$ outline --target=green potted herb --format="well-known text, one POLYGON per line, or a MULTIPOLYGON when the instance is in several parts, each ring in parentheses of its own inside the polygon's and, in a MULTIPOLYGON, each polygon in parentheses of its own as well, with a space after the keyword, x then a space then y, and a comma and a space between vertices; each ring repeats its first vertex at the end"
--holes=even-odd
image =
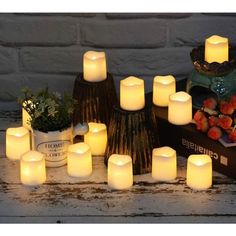
POLYGON ((28 122, 31 127, 32 131, 32 137, 33 149, 41 152, 46 154, 46 165, 49 167, 56 167, 64 165, 67 163, 67 150, 68 146, 72 143, 73 137, 76 133, 82 135, 87 132, 88 128, 87 124, 78 124, 73 129, 72 124, 73 114, 75 102, 72 97, 65 94, 61 95, 59 93, 51 92, 47 88, 41 90, 34 94, 30 89, 27 88, 23 90, 24 97, 18 100, 23 107, 25 111, 29 114, 30 118, 28 122))

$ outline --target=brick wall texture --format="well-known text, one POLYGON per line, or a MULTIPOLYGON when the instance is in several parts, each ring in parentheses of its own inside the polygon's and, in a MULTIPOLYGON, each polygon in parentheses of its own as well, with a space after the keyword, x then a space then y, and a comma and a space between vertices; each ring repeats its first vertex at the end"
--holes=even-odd
POLYGON ((73 85, 76 74, 82 70, 82 63, 83 53, 88 50, 105 51, 107 56, 108 71, 114 75, 117 92, 119 91, 119 80, 130 75, 134 75, 144 79, 146 92, 151 91, 153 76, 158 75, 172 74, 178 79, 186 77, 193 68, 191 63, 189 54, 192 48, 203 43, 205 39, 213 34, 221 35, 229 38, 231 44, 236 43, 236 14, 222 14, 178 13, 170 14, 166 13, 124 14, 94 14, 74 14, 45 14, 0 14, 0 102, 7 102, 14 101, 20 94, 21 87, 28 86, 34 90, 47 86, 52 90, 61 92, 66 91, 72 93, 73 85))

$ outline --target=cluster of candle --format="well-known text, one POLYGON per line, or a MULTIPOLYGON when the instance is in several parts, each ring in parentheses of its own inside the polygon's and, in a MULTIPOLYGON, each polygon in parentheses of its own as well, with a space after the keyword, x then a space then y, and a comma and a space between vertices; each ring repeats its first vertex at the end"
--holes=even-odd
MULTIPOLYGON (((192 119, 192 99, 190 95, 185 92, 181 91, 176 93, 176 83, 175 79, 171 74, 166 76, 155 76, 153 82, 153 103, 158 106, 164 107, 168 106, 168 119, 170 123, 177 125, 184 125, 190 123, 192 119)), ((143 109, 145 105, 145 99, 144 80, 133 76, 127 78, 120 81, 120 107, 125 110, 130 111, 135 111, 143 109)))
MULTIPOLYGON (((8 128, 6 134, 6 155, 9 159, 14 160, 20 160, 21 166, 21 180, 23 184, 29 185, 33 185, 42 184, 46 179, 46 174, 45 156, 43 153, 36 151, 32 151, 30 145, 30 132, 27 128, 23 127, 18 127, 16 128, 8 128)), ((89 132, 87 132, 84 138, 84 143, 79 143, 68 146, 67 163, 67 168, 69 176, 80 177, 84 177, 90 175, 92 172, 92 155, 100 156, 104 155, 107 143, 107 132, 105 124, 89 123, 89 132)))
MULTIPOLYGON (((204 190, 209 188, 212 184, 212 162, 211 158, 207 155, 203 155, 190 155, 187 162, 187 185, 192 188, 198 190, 204 190)), ((152 177, 157 180, 166 182, 174 180, 177 176, 177 164, 176 151, 169 147, 162 147, 160 148, 153 149, 152 164, 152 177)))
MULTIPOLYGON (((28 185, 35 185, 44 183, 46 180, 46 173, 45 158, 44 154, 39 152, 30 150, 30 116, 23 108, 22 113, 24 127, 14 128, 8 128, 6 135, 6 154, 9 159, 16 160, 20 160, 21 178, 22 183, 28 185)), ((68 149, 67 171, 70 176, 77 177, 85 177, 91 175, 92 171, 92 155, 104 155, 107 143, 107 129, 105 124, 93 123, 89 123, 89 132, 85 134, 83 143, 71 144, 68 149)), ((191 96, 182 91, 176 93, 176 83, 175 78, 171 75, 165 76, 155 76, 153 82, 153 103, 158 106, 164 107, 168 107, 168 121, 173 124, 178 125, 188 124, 192 119, 192 101, 191 96)), ((206 155, 190 155, 188 159, 187 168, 187 185, 192 188, 200 190, 209 188, 212 184, 212 162, 210 157, 206 155)), ((125 189, 133 186, 133 179, 132 158, 126 155, 112 154, 108 161, 108 185, 113 188, 118 189, 125 189)), ((153 148, 152 163, 152 176, 155 180, 162 181, 171 181, 175 179, 177 175, 177 168, 176 151, 169 147, 153 148)), ((131 76, 120 81, 120 107, 125 110, 130 111, 136 111, 145 108, 145 99, 144 80, 131 76)), ((83 63, 84 79, 89 82, 98 82, 107 79, 106 57, 104 52, 99 52, 89 51, 84 54, 83 63)), ((228 50, 228 39, 215 35, 205 40, 205 60, 210 63, 215 61, 221 63, 228 60, 229 55, 228 50)))
MULTIPOLYGON (((29 137, 29 131, 23 127, 17 128, 9 128, 7 131, 6 148, 7 157, 14 160, 20 160, 20 166, 21 182, 26 185, 36 185, 44 183, 46 180, 46 176, 45 155, 39 152, 30 150, 29 137)), ((90 141, 90 145, 83 143, 71 144, 68 149, 67 169, 68 175, 75 177, 86 177, 92 174, 92 151, 95 147, 95 151, 101 151, 96 153, 97 155, 102 153, 103 149, 96 150, 95 145, 97 138, 100 148, 105 144, 96 136, 90 138, 95 140, 90 141)), ((130 156, 126 155, 113 154, 108 161, 108 185, 115 189, 125 189, 131 187, 133 184, 133 177, 132 160, 130 156)), ((163 147, 159 148, 153 149, 152 164, 152 176, 155 180, 162 181, 171 181, 175 179, 177 175, 177 168, 176 151, 169 147, 163 147)), ((206 155, 193 155, 188 158, 187 175, 187 185, 195 189, 205 189, 211 186, 212 173, 211 158, 206 155)))
MULTIPOLYGON (((190 155, 188 159, 187 166, 187 185, 193 189, 200 190, 204 190, 209 188, 212 184, 212 162, 211 158, 207 155, 203 155, 190 155)), ((177 176, 177 160, 176 151, 169 147, 162 147, 153 149, 152 160, 152 178, 158 181, 169 182, 175 180, 177 176)), ((112 154, 108 160, 108 185, 115 189, 125 189, 130 188, 133 184, 133 179, 132 160, 130 156, 124 155, 112 154)))

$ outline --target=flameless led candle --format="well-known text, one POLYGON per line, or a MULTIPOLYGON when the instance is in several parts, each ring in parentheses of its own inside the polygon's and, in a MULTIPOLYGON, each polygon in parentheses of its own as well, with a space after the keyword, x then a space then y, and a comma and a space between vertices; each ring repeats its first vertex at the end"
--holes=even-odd
POLYGON ((68 148, 67 165, 67 171, 70 176, 77 177, 85 177, 91 175, 92 171, 92 160, 91 151, 90 147, 86 144, 82 142, 80 143, 74 144, 69 146, 68 148))
POLYGON ((192 188, 198 190, 204 190, 209 188, 212 184, 212 161, 210 157, 211 156, 205 155, 200 154, 198 155, 190 155, 187 162, 187 185, 192 188))
POLYGON ((172 75, 168 75, 166 76, 157 76, 154 78, 153 85, 153 103, 158 106, 164 107, 168 106, 169 102, 169 96, 175 93, 176 91, 176 84, 175 79, 172 75))
POLYGON ((21 182, 25 185, 38 185, 44 183, 46 180, 46 174, 45 159, 44 154, 41 153, 36 151, 30 151, 21 156, 20 166, 21 182))
POLYGON ((107 77, 106 58, 105 53, 103 52, 89 51, 85 53, 83 57, 83 70, 84 80, 91 82, 97 82, 105 80, 107 77))
POLYGON ((117 189, 119 190, 128 188, 132 186, 133 184, 133 174, 132 161, 131 157, 127 155, 122 155, 114 154, 109 157, 108 162, 108 185, 112 188, 117 189))
POLYGON ((120 107, 125 110, 132 111, 140 110, 140 109, 144 108, 145 104, 145 99, 144 82, 143 80, 133 76, 131 76, 127 78, 120 81, 120 107))
POLYGON ((21 155, 29 151, 30 149, 30 135, 28 129, 27 129, 23 127, 20 127, 16 128, 8 128, 6 134, 6 155, 9 159, 16 160, 20 160, 21 155))
POLYGON ((162 148, 157 148, 153 149, 152 162, 152 177, 157 180, 162 181, 170 181, 175 179, 177 175, 177 166, 176 151, 173 149, 169 147, 160 147, 162 148))
POLYGON ((178 92, 172 95, 171 94, 169 99, 168 114, 168 121, 173 124, 178 125, 184 125, 190 123, 192 119, 192 99, 190 95, 185 92, 184 92, 180 91, 182 92, 178 92))
MULTIPOLYGON (((28 129, 29 130, 31 130, 31 126, 29 122, 30 122, 31 118, 27 111, 23 108, 22 107, 22 126, 28 129)), ((27 104, 26 103, 26 102, 23 103, 23 107, 27 104)), ((29 105, 31 102, 32 101, 28 101, 29 105)))
POLYGON ((84 142, 88 145, 90 146, 92 155, 98 156, 102 156, 104 155, 107 144, 107 129, 105 124, 101 123, 96 123, 90 122, 89 124, 88 122, 89 130, 84 136, 84 142))
POLYGON ((207 61, 209 63, 215 62, 222 63, 229 60, 229 53, 228 38, 221 37, 216 35, 213 35, 205 40, 205 61, 207 61))

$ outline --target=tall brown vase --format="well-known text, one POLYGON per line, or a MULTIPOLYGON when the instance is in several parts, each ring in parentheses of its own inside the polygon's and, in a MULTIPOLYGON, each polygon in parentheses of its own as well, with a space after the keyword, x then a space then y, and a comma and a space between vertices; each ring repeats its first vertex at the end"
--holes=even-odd
POLYGON ((152 149, 158 147, 159 147, 159 141, 157 129, 157 124, 151 111, 149 106, 147 106, 143 109, 139 111, 132 112, 123 110, 117 106, 114 106, 110 122, 108 129, 108 145, 105 154, 105 164, 107 164, 109 158, 113 153, 130 155, 132 159, 133 163, 133 174, 143 174, 151 172, 152 156, 152 149))
POLYGON ((107 79, 103 81, 97 82, 91 82, 85 81, 83 77, 83 73, 80 73, 76 78, 74 85, 73 97, 78 103, 75 109, 73 123, 75 124, 79 123, 88 122, 104 123, 108 126, 110 119, 112 109, 113 105, 117 104, 117 97, 114 84, 113 78, 111 74, 107 73, 107 79))

